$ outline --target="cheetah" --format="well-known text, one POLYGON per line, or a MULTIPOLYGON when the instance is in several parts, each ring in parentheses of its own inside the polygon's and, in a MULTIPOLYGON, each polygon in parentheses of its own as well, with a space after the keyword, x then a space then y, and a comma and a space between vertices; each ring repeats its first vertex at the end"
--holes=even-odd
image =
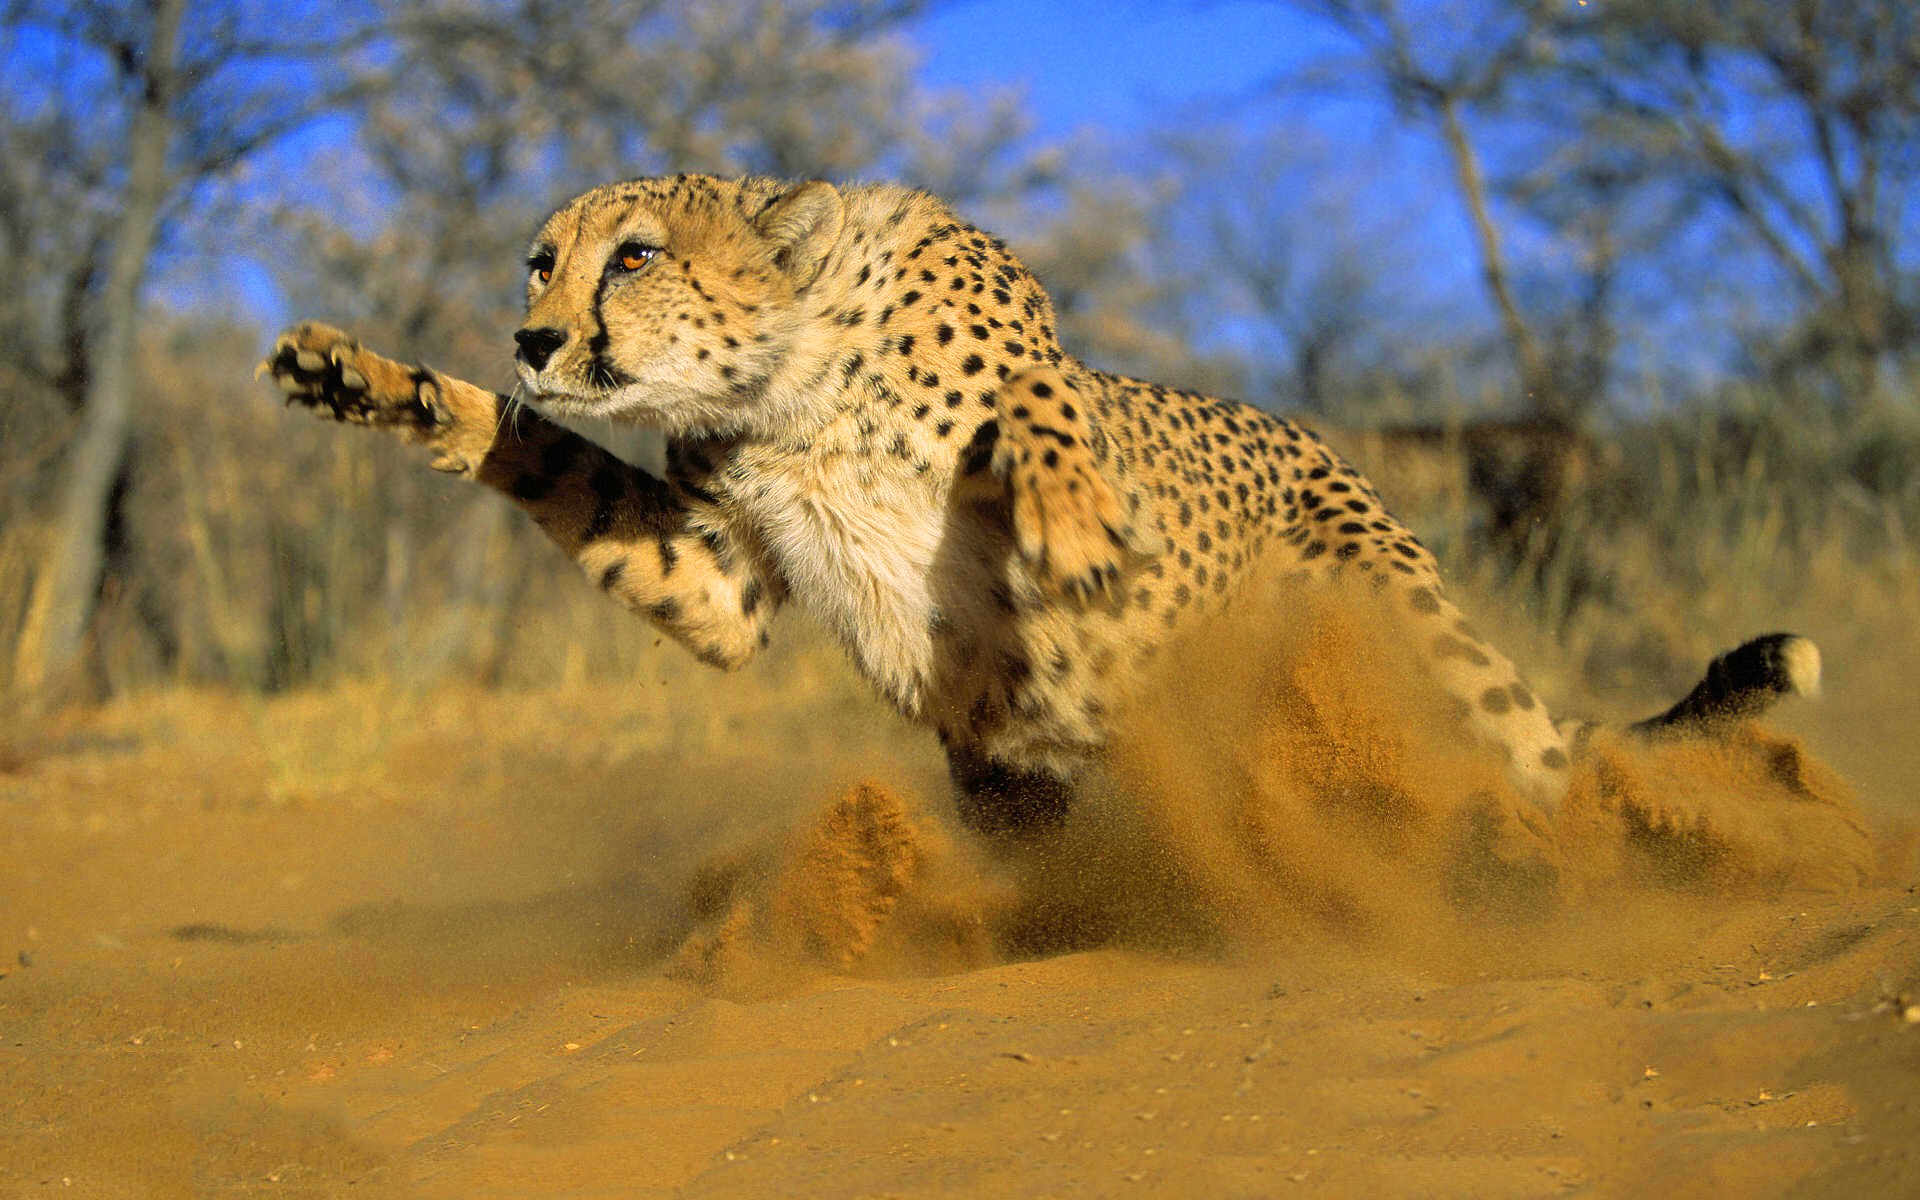
MULTIPOLYGON (((1366 578, 1368 592, 1404 619, 1469 734, 1501 751, 1520 793, 1546 813, 1558 802, 1586 726, 1555 722, 1506 657, 1476 634, 1443 590, 1434 559, 1358 472, 1305 427, 1251 406, 1101 372, 1062 349, 1049 294, 1002 240, 971 226, 932 194, 895 186, 683 175, 610 184, 578 196, 549 218, 531 243, 512 397, 373 353, 338 328, 306 322, 281 335, 262 366, 289 398, 336 419, 382 427, 430 451, 432 467, 488 485, 521 506, 597 587, 718 668, 738 669, 767 644, 775 612, 793 602, 825 624, 880 696, 941 740, 963 822, 992 842, 1029 837, 1055 824, 1113 736, 1116 713, 1162 648, 1227 603, 1259 562, 1305 578, 1366 578), (642 471, 562 426, 564 418, 595 418, 659 431, 668 446, 663 475, 642 471)), ((1818 686, 1819 654, 1810 640, 1776 633, 1723 655, 1689 697, 1637 727, 1648 736, 1703 732, 1818 686)))

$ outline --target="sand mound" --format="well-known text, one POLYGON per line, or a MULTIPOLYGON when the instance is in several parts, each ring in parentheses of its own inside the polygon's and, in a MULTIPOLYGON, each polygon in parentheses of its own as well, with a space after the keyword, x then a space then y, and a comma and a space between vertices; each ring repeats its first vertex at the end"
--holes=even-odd
POLYGON ((989 907, 984 873, 966 860, 937 824, 912 811, 898 793, 869 780, 849 788, 799 833, 732 849, 709 860, 695 874, 688 897, 698 926, 677 952, 672 973, 718 991, 750 994, 773 986, 797 970, 962 970, 988 958, 985 915, 989 907))
POLYGON ((1615 734, 1595 745, 1576 771, 1557 828, 1574 882, 1592 885, 1629 882, 1725 893, 1847 889, 1865 883, 1874 869, 1874 847, 1844 780, 1812 756, 1799 741, 1748 723, 1723 738, 1645 743, 1615 734))
POLYGON ((1125 721, 1110 767, 1088 780, 1078 807, 1056 837, 1019 860, 987 865, 944 814, 920 813, 878 782, 852 787, 797 835, 722 854, 697 875, 693 908, 702 925, 678 955, 678 973, 713 987, 755 990, 794 966, 845 971, 953 970, 999 955, 1026 956, 1114 943, 1178 951, 1329 936, 1363 946, 1433 947, 1523 927, 1531 938, 1550 915, 1626 892, 1661 889, 1718 895, 1855 887, 1871 874, 1875 851, 1843 781, 1796 741, 1749 724, 1717 739, 1652 741, 1602 733, 1576 765, 1562 809, 1551 820, 1515 793, 1495 755, 1466 741, 1444 695, 1368 597, 1293 586, 1242 605, 1172 655, 1125 721))

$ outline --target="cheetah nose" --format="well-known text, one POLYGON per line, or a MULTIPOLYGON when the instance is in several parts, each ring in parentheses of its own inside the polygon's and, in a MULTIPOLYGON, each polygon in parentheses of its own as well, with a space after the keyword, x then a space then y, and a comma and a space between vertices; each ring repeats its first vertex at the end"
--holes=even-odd
POLYGON ((567 339, 567 332, 551 327, 521 328, 513 335, 519 347, 518 357, 536 371, 543 368, 551 356, 567 339))

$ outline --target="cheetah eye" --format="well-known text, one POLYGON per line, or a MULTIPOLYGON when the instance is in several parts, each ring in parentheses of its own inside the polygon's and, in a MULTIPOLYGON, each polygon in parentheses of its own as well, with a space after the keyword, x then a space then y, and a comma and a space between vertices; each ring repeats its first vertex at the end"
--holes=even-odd
POLYGON ((614 262, 619 269, 626 272, 634 272, 646 265, 657 253, 657 248, 636 242, 629 242, 621 245, 616 252, 614 262))
POLYGON ((547 251, 539 251, 528 258, 528 267, 542 283, 551 282, 555 260, 553 254, 547 251))

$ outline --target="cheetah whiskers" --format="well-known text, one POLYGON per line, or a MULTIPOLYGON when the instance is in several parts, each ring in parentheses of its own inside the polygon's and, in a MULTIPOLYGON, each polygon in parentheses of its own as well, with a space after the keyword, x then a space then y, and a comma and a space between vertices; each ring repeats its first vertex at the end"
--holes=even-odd
POLYGON ((527 391, 525 383, 517 380, 512 389, 505 397, 506 403, 502 405, 496 420, 495 435, 497 439, 501 428, 511 429, 518 437, 519 416, 527 402, 525 398, 527 391))
POLYGON ((595 389, 604 395, 613 391, 620 385, 611 366, 597 356, 588 368, 586 381, 589 387, 595 389))

